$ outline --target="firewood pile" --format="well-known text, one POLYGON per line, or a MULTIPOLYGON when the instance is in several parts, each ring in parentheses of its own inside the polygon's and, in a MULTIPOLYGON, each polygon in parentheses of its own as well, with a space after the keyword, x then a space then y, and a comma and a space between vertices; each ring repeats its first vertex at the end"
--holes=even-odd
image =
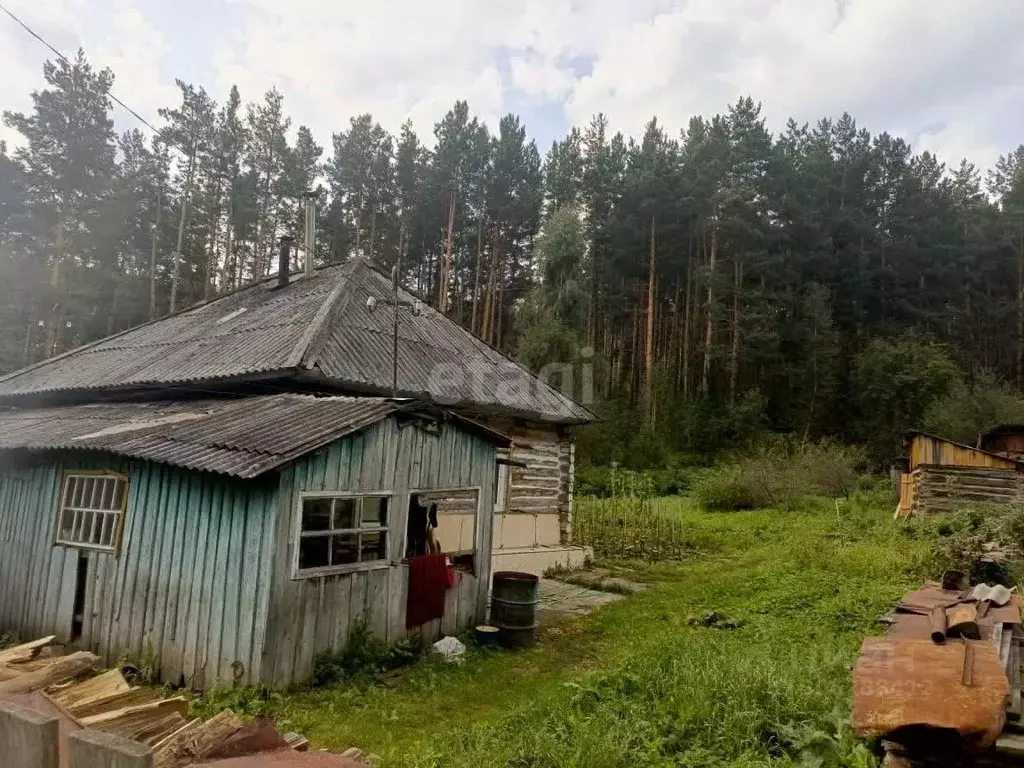
MULTIPOLYGON (((246 722, 228 709, 206 720, 188 717, 188 701, 182 696, 165 696, 165 689, 131 685, 119 668, 95 673, 100 657, 85 651, 62 654, 51 636, 0 651, 0 699, 7 699, 60 718, 62 730, 84 728, 102 731, 153 747, 154 768, 182 768, 223 759, 252 756, 252 766, 262 765, 272 757, 274 765, 304 765, 303 756, 297 754, 308 750, 308 740, 296 733, 280 734, 268 720, 258 717, 246 722)), ((344 756, 320 754, 316 765, 359 768, 357 750, 351 750, 344 756)))

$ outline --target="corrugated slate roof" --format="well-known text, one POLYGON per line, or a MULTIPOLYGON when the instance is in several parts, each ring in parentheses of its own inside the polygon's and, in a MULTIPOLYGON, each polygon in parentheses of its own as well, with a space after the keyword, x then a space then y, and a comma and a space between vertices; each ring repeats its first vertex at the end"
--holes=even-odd
MULTIPOLYGON (((0 400, 73 392, 118 391, 209 383, 260 374, 277 376, 316 375, 342 389, 385 395, 392 391, 392 319, 390 279, 360 259, 316 270, 311 276, 295 275, 289 285, 280 289, 272 279, 0 377, 0 400), (366 308, 369 295, 378 298, 376 312, 366 308)), ((429 398, 440 405, 470 407, 559 423, 583 423, 594 419, 589 411, 427 305, 418 315, 400 309, 398 391, 401 396, 429 398)), ((412 303, 416 297, 403 289, 399 300, 412 303)))
POLYGON ((249 479, 276 468, 335 439, 370 426, 397 411, 410 408, 411 404, 385 398, 317 397, 309 395, 283 394, 235 399, 212 399, 150 403, 135 402, 79 405, 0 412, 0 450, 96 450, 198 470, 217 472, 249 479))

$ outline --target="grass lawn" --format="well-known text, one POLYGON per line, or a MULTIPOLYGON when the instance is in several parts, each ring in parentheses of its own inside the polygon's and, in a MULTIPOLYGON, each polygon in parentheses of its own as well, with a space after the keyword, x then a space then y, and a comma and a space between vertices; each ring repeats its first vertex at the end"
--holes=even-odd
POLYGON ((875 621, 904 591, 920 582, 929 544, 911 527, 892 522, 888 498, 861 496, 844 505, 839 515, 831 502, 805 512, 762 511, 712 514, 687 509, 682 500, 661 500, 661 504, 678 504, 690 550, 685 559, 652 563, 619 560, 601 563, 651 588, 583 618, 569 620, 545 630, 537 648, 520 654, 474 651, 461 668, 425 660, 391 678, 282 695, 270 701, 274 713, 286 727, 307 734, 314 746, 338 750, 359 745, 380 766, 495 766, 506 768, 761 765, 872 765, 873 758, 852 738, 848 725, 851 667, 863 635, 878 630, 875 621), (743 624, 737 629, 706 628, 688 621, 714 610, 743 624))

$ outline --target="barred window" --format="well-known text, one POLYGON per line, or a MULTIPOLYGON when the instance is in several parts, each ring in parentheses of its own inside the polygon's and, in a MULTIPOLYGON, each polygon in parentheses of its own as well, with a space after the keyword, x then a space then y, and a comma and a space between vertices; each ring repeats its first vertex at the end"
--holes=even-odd
POLYGON ((68 473, 64 478, 59 511, 56 543, 74 546, 114 551, 119 542, 128 484, 127 477, 118 473, 104 472, 100 473, 68 473))
POLYGON ((296 576, 317 575, 324 572, 349 570, 375 566, 388 560, 388 543, 389 497, 376 495, 358 496, 336 496, 308 495, 300 499, 300 527, 298 536, 296 576))

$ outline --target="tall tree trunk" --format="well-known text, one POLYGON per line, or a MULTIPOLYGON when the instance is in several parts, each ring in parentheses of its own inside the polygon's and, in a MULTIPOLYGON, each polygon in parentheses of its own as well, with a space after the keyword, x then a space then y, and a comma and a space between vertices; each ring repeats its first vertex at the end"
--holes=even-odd
POLYGON ((228 189, 225 239, 225 261, 228 272, 226 286, 228 290, 241 285, 241 277, 237 258, 233 250, 234 206, 234 179, 228 189))
POLYGON ((708 397, 710 390, 710 376, 714 327, 714 282, 718 242, 717 225, 713 225, 712 229, 710 251, 708 265, 708 278, 705 341, 702 370, 701 387, 701 395, 708 397))
POLYGON ((496 270, 496 263, 498 256, 498 245, 499 241, 498 228, 498 222, 494 222, 492 232, 492 245, 489 259, 487 284, 485 289, 484 306, 482 321, 481 336, 485 342, 489 342, 493 317, 494 291, 493 292, 496 270))
POLYGON ((692 303, 692 291, 693 255, 694 235, 691 229, 689 240, 686 274, 686 290, 683 333, 683 343, 681 359, 681 368, 682 390, 684 400, 689 399, 690 391, 691 323, 692 303))
POLYGON ((106 326, 106 336, 111 336, 115 331, 115 320, 120 310, 121 292, 121 280, 116 278, 112 294, 111 305, 108 315, 106 326))
POLYGON ((475 272, 472 306, 471 325, 471 333, 477 333, 478 309, 480 289, 482 253, 482 234, 483 216, 481 216, 478 222, 478 231, 475 272))
POLYGON ((178 288, 184 238, 184 232, 193 179, 195 160, 195 152, 192 152, 189 157, 186 175, 186 181, 183 193, 177 236, 176 247, 173 259, 172 277, 169 309, 170 313, 175 313, 177 306, 178 288))
POLYGON ((52 302, 44 336, 44 344, 43 357, 48 358, 54 355, 58 342, 60 315, 60 301, 61 295, 60 286, 61 270, 65 255, 66 245, 66 206, 61 203, 55 235, 55 249, 53 262, 50 275, 50 291, 52 302))
POLYGON ((149 288, 150 292, 149 299, 149 319, 154 320, 156 313, 156 262, 159 240, 162 215, 162 183, 157 190, 155 223, 152 230, 150 259, 149 266, 149 288))
POLYGON ((204 301, 210 300, 215 292, 216 282, 217 246, 217 227, 219 216, 220 183, 219 178, 214 189, 214 209, 211 216, 209 235, 209 250, 207 256, 204 278, 204 288, 203 297, 204 301))
POLYGON ((361 226, 363 210, 364 194, 362 189, 360 189, 355 227, 356 231, 355 247, 354 252, 356 257, 361 256, 361 226))
POLYGON ((653 427, 654 419, 653 386, 654 344, 654 318, 656 239, 656 224, 654 215, 652 214, 650 224, 650 242, 649 269, 647 289, 646 323, 645 344, 644 379, 645 415, 649 425, 653 427))
POLYGON ((376 196, 375 197, 371 217, 371 226, 368 259, 372 261, 374 257, 375 244, 376 238, 377 203, 376 196))
POLYGON ((734 262, 734 288, 733 292, 732 333, 730 360, 730 403, 735 404, 738 379, 740 342, 740 326, 741 314, 740 309, 743 273, 743 261, 738 255, 734 262))
POLYGON ((1017 386, 1019 390, 1024 389, 1024 227, 1019 232, 1018 245, 1018 275, 1017 298, 1017 386))
POLYGON ((455 198, 454 190, 450 195, 447 207, 446 230, 438 288, 438 311, 444 314, 448 309, 448 296, 451 271, 453 235, 455 198))

